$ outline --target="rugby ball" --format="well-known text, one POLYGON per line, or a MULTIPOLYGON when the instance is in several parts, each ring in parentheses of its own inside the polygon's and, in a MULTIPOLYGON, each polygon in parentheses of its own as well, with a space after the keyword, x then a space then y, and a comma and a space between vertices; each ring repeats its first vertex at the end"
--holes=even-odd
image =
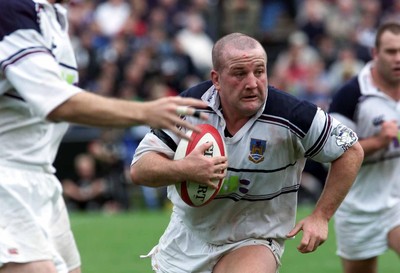
MULTIPOLYGON (((223 139, 216 128, 208 124, 202 124, 197 126, 201 129, 200 133, 188 131, 187 135, 191 136, 191 141, 183 139, 179 142, 177 149, 175 153, 174 160, 182 159, 192 152, 196 147, 207 142, 213 142, 212 146, 204 152, 204 156, 210 157, 221 156, 226 156, 226 147, 223 139)), ((175 184, 177 190, 183 201, 190 206, 195 207, 204 206, 213 200, 220 190, 223 183, 223 179, 215 179, 214 183, 217 185, 217 189, 216 189, 190 181, 183 181, 175 184)))

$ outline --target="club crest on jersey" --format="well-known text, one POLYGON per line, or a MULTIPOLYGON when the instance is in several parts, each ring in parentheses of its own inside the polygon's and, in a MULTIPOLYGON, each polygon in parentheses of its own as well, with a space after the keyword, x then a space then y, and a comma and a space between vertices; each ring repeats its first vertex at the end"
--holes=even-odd
POLYGON ((264 159, 264 155, 266 148, 266 140, 254 139, 253 137, 250 142, 250 153, 248 157, 249 160, 255 163, 259 163, 263 161, 264 159))
POLYGON ((335 136, 336 138, 336 143, 337 145, 342 147, 342 149, 346 151, 346 150, 354 144, 358 139, 357 135, 351 130, 347 127, 341 124, 340 124, 332 130, 331 136, 335 136))

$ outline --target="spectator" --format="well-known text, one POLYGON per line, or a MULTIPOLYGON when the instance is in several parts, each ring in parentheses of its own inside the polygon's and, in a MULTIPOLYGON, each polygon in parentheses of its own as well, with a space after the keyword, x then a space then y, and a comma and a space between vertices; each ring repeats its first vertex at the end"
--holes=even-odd
POLYGON ((363 68, 364 62, 357 58, 355 50, 351 46, 347 46, 342 48, 339 52, 338 58, 331 66, 328 72, 332 86, 336 87, 341 85, 355 75, 363 68))
POLYGON ((223 35, 234 32, 239 32, 247 34, 251 36, 258 37, 260 34, 260 24, 262 0, 234 0, 232 1, 223 1, 222 6, 221 19, 222 29, 221 35, 223 35))
POLYGON ((324 0, 307 0, 302 2, 300 11, 297 17, 297 22, 298 26, 307 36, 309 40, 310 45, 316 47, 320 38, 326 34, 326 28, 325 19, 329 10, 327 4, 324 0))
POLYGON ((74 160, 75 172, 76 177, 62 180, 63 191, 67 206, 70 210, 91 211, 95 211, 102 210, 109 200, 107 185, 107 182, 105 178, 98 175, 94 158, 88 154, 78 154, 74 160))
POLYGON ((212 66, 211 55, 211 51, 213 44, 211 37, 205 32, 205 23, 203 18, 198 14, 189 14, 186 19, 185 27, 176 33, 176 38, 182 47, 183 50, 192 60, 197 69, 204 78, 210 71, 212 66))
POLYGON ((352 37, 353 32, 356 26, 359 21, 359 10, 357 9, 356 0, 335 0, 330 6, 327 14, 326 21, 326 29, 328 34, 333 37, 336 42, 337 46, 343 46, 343 44, 347 44, 349 39, 353 40, 352 37))
POLYGON ((311 67, 317 60, 319 56, 316 50, 308 44, 308 38, 302 31, 296 31, 289 36, 288 41, 288 48, 279 54, 273 68, 271 82, 274 85, 296 95, 302 82, 306 77, 311 67))
POLYGON ((110 38, 111 39, 121 32, 129 17, 131 12, 130 5, 124 0, 106 0, 98 5, 95 9, 94 16, 94 21, 98 28, 100 35, 106 38, 110 38))

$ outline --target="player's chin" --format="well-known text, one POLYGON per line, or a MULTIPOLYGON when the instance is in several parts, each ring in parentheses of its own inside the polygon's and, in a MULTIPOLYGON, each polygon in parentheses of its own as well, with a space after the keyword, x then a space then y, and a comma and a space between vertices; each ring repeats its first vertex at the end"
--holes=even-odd
POLYGON ((245 116, 250 117, 254 115, 258 112, 262 105, 262 104, 257 102, 254 102, 250 103, 246 103, 242 108, 242 112, 244 115, 245 116))

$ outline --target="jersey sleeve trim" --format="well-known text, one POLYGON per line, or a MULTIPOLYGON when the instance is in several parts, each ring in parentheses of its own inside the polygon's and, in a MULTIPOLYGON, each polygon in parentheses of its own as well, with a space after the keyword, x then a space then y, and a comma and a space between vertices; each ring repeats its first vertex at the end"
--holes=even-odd
POLYGON ((309 157, 311 158, 320 152, 323 148, 329 137, 329 134, 332 128, 332 117, 326 113, 325 114, 325 118, 326 116, 324 127, 319 137, 315 143, 310 149, 306 151, 305 156, 305 157, 309 157))
POLYGON ((4 74, 4 72, 8 66, 16 63, 22 59, 30 55, 38 53, 44 53, 53 56, 49 50, 47 48, 43 47, 29 47, 20 50, 8 58, 0 62, 0 67, 3 72, 4 74))
POLYGON ((177 147, 177 145, 170 136, 163 131, 164 130, 158 129, 151 129, 151 132, 156 136, 170 148, 171 150, 176 151, 177 147))

